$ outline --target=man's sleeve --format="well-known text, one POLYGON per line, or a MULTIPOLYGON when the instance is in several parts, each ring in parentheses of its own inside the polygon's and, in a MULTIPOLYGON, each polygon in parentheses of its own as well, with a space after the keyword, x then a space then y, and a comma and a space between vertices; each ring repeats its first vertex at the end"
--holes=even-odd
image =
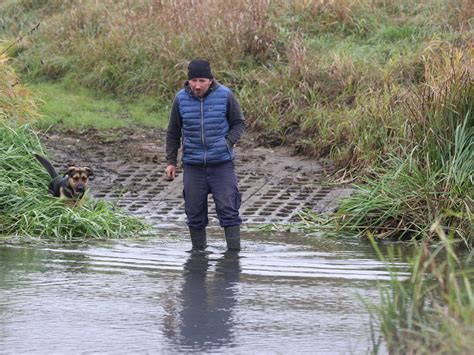
POLYGON ((231 147, 238 141, 245 130, 246 126, 245 119, 240 104, 231 92, 228 97, 228 119, 230 127, 229 132, 226 137, 226 139, 231 147))
POLYGON ((182 126, 182 120, 179 111, 179 105, 178 100, 176 97, 172 106, 167 132, 166 139, 166 159, 169 165, 177 166, 177 155, 181 144, 182 126))

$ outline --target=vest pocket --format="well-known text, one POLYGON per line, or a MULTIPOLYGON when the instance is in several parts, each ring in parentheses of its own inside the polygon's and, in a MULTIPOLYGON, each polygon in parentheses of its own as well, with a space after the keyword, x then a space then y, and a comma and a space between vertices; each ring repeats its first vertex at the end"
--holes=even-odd
POLYGON ((183 137, 183 154, 184 156, 187 149, 188 138, 187 137, 183 137))
POLYGON ((227 149, 227 153, 228 153, 231 160, 232 160, 232 149, 233 149, 230 144, 227 140, 228 139, 224 138, 224 143, 227 149))

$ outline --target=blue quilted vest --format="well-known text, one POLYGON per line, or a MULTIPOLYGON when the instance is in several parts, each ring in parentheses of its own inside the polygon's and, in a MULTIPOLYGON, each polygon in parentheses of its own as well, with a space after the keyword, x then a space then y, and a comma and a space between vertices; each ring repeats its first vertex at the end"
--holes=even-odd
POLYGON ((202 98, 195 97, 184 89, 180 90, 177 95, 179 104, 179 109, 182 120, 183 158, 182 158, 184 164, 200 165, 213 165, 233 160, 235 156, 233 149, 227 145, 225 138, 229 131, 229 124, 227 118, 227 106, 230 89, 220 84, 219 86, 202 98))

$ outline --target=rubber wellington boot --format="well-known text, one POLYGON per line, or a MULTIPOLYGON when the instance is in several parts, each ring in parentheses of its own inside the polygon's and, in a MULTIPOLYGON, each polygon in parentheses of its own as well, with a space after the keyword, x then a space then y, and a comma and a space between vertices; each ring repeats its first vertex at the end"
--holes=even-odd
POLYGON ((224 227, 225 232, 225 236, 228 250, 237 251, 241 250, 240 249, 240 225, 236 225, 234 226, 224 227))
POLYGON ((191 236, 192 248, 194 250, 203 250, 207 247, 206 240, 206 230, 205 228, 197 229, 190 227, 189 226, 190 236, 191 236))

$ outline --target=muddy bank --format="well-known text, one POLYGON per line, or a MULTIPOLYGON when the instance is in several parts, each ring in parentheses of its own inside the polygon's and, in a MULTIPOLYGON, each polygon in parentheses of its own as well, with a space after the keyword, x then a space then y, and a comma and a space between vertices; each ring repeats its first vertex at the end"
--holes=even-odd
MULTIPOLYGON (((170 183, 163 178, 166 165, 165 152, 165 131, 157 129, 141 130, 117 129, 105 133, 96 130, 59 132, 50 130, 39 137, 47 148, 49 155, 59 170, 63 169, 69 164, 87 165, 93 168, 97 178, 91 183, 91 195, 113 201, 131 212, 145 217, 155 224, 184 222, 184 204, 182 198, 182 170, 178 168, 177 179, 170 183)), ((237 157, 236 164, 242 200, 241 212, 245 223, 286 223, 298 220, 298 211, 311 208, 319 213, 336 208, 338 198, 349 193, 347 188, 329 186, 326 177, 329 165, 313 160, 292 156, 289 150, 283 147, 272 149, 258 146, 248 133, 245 137, 236 148, 237 157)), ((210 208, 210 223, 217 225, 217 219, 212 202, 210 208)))

